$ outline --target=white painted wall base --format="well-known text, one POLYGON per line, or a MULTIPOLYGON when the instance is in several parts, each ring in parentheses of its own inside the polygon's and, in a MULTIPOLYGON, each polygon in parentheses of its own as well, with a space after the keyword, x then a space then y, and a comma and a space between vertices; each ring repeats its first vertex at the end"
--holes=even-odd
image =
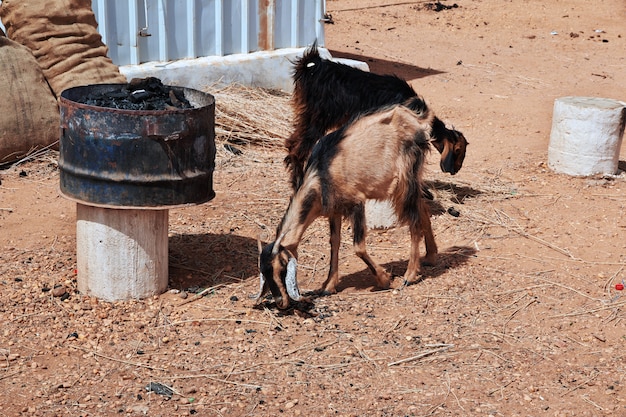
POLYGON ((91 206, 77 203, 77 278, 79 291, 84 295, 93 296, 106 301, 117 301, 144 298, 163 293, 167 288, 168 282, 168 210, 111 209, 91 206))
POLYGON ((610 99, 586 97, 565 97, 554 100, 553 120, 548 153, 548 166, 556 172, 577 176, 584 176, 598 174, 616 174, 618 170, 619 157, 626 119, 626 103, 610 99))
MULTIPOLYGON (((214 56, 165 62, 151 62, 143 64, 121 66, 120 70, 128 79, 152 76, 161 79, 164 84, 187 87, 209 92, 230 84, 239 84, 247 86, 282 90, 290 93, 293 88, 292 74, 293 70, 293 62, 302 55, 306 48, 286 48, 270 51, 264 51, 246 54, 236 54, 225 56, 214 56)), ((337 61, 368 71, 369 67, 363 62, 338 58, 337 61)), ((319 48, 320 55, 328 60, 333 58, 326 48, 319 48)))

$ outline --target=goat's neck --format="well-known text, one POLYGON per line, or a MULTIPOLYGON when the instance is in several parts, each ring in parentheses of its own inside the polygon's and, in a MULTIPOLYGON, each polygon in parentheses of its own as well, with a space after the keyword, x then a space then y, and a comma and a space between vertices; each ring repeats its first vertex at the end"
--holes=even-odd
POLYGON ((301 239, 308 225, 303 225, 298 222, 298 211, 295 212, 291 210, 292 206, 291 204, 283 219, 281 226, 277 232, 277 239, 284 234, 280 242, 283 247, 290 251, 293 255, 297 257, 297 249, 301 239))
POLYGON ((315 193, 309 194, 309 199, 303 198, 302 187, 291 199, 289 206, 277 231, 277 238, 284 234, 280 244, 297 257, 297 249, 304 233, 310 225, 320 214, 320 204, 319 199, 315 193))

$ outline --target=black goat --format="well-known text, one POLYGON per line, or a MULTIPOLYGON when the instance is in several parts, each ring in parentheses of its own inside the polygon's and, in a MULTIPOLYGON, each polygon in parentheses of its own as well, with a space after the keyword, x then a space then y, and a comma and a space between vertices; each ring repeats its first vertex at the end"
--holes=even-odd
MULTIPOLYGON (((303 177, 305 164, 315 143, 327 133, 338 128, 356 116, 388 105, 404 103, 418 95, 406 81, 391 75, 380 75, 359 70, 350 66, 321 58, 315 43, 294 64, 294 81, 293 104, 295 115, 294 132, 284 141, 288 154, 285 158, 285 163, 290 173, 292 188, 296 189, 303 177)), ((453 175, 460 170, 465 156, 467 141, 461 132, 447 128, 439 118, 432 117, 431 143, 441 154, 440 169, 453 175)))

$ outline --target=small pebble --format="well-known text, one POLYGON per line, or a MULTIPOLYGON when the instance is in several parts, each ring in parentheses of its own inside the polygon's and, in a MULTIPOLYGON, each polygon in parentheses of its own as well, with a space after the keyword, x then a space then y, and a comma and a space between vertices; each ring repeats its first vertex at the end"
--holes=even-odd
POLYGON ((459 217, 460 216, 460 212, 453 207, 451 207, 447 209, 448 214, 449 214, 455 217, 459 217))
POLYGON ((54 297, 62 297, 66 292, 66 288, 63 286, 60 286, 53 288, 51 292, 54 297))
POLYGON ((297 399, 290 401, 285 404, 285 409, 290 409, 297 405, 298 401, 297 399))
POLYGON ((186 299, 188 297, 188 293, 186 291, 182 291, 178 294, 181 299, 186 299))

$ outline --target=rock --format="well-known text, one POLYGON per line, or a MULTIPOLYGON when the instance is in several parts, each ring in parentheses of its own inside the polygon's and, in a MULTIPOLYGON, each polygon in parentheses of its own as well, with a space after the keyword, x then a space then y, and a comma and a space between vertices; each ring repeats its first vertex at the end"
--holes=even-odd
POLYGON ((52 289, 51 293, 53 296, 54 297, 62 297, 67 292, 65 286, 59 285, 61 286, 56 286, 56 287, 52 289))
POLYGON ((149 407, 144 405, 136 405, 129 408, 135 413, 143 415, 147 415, 149 411, 149 407))

